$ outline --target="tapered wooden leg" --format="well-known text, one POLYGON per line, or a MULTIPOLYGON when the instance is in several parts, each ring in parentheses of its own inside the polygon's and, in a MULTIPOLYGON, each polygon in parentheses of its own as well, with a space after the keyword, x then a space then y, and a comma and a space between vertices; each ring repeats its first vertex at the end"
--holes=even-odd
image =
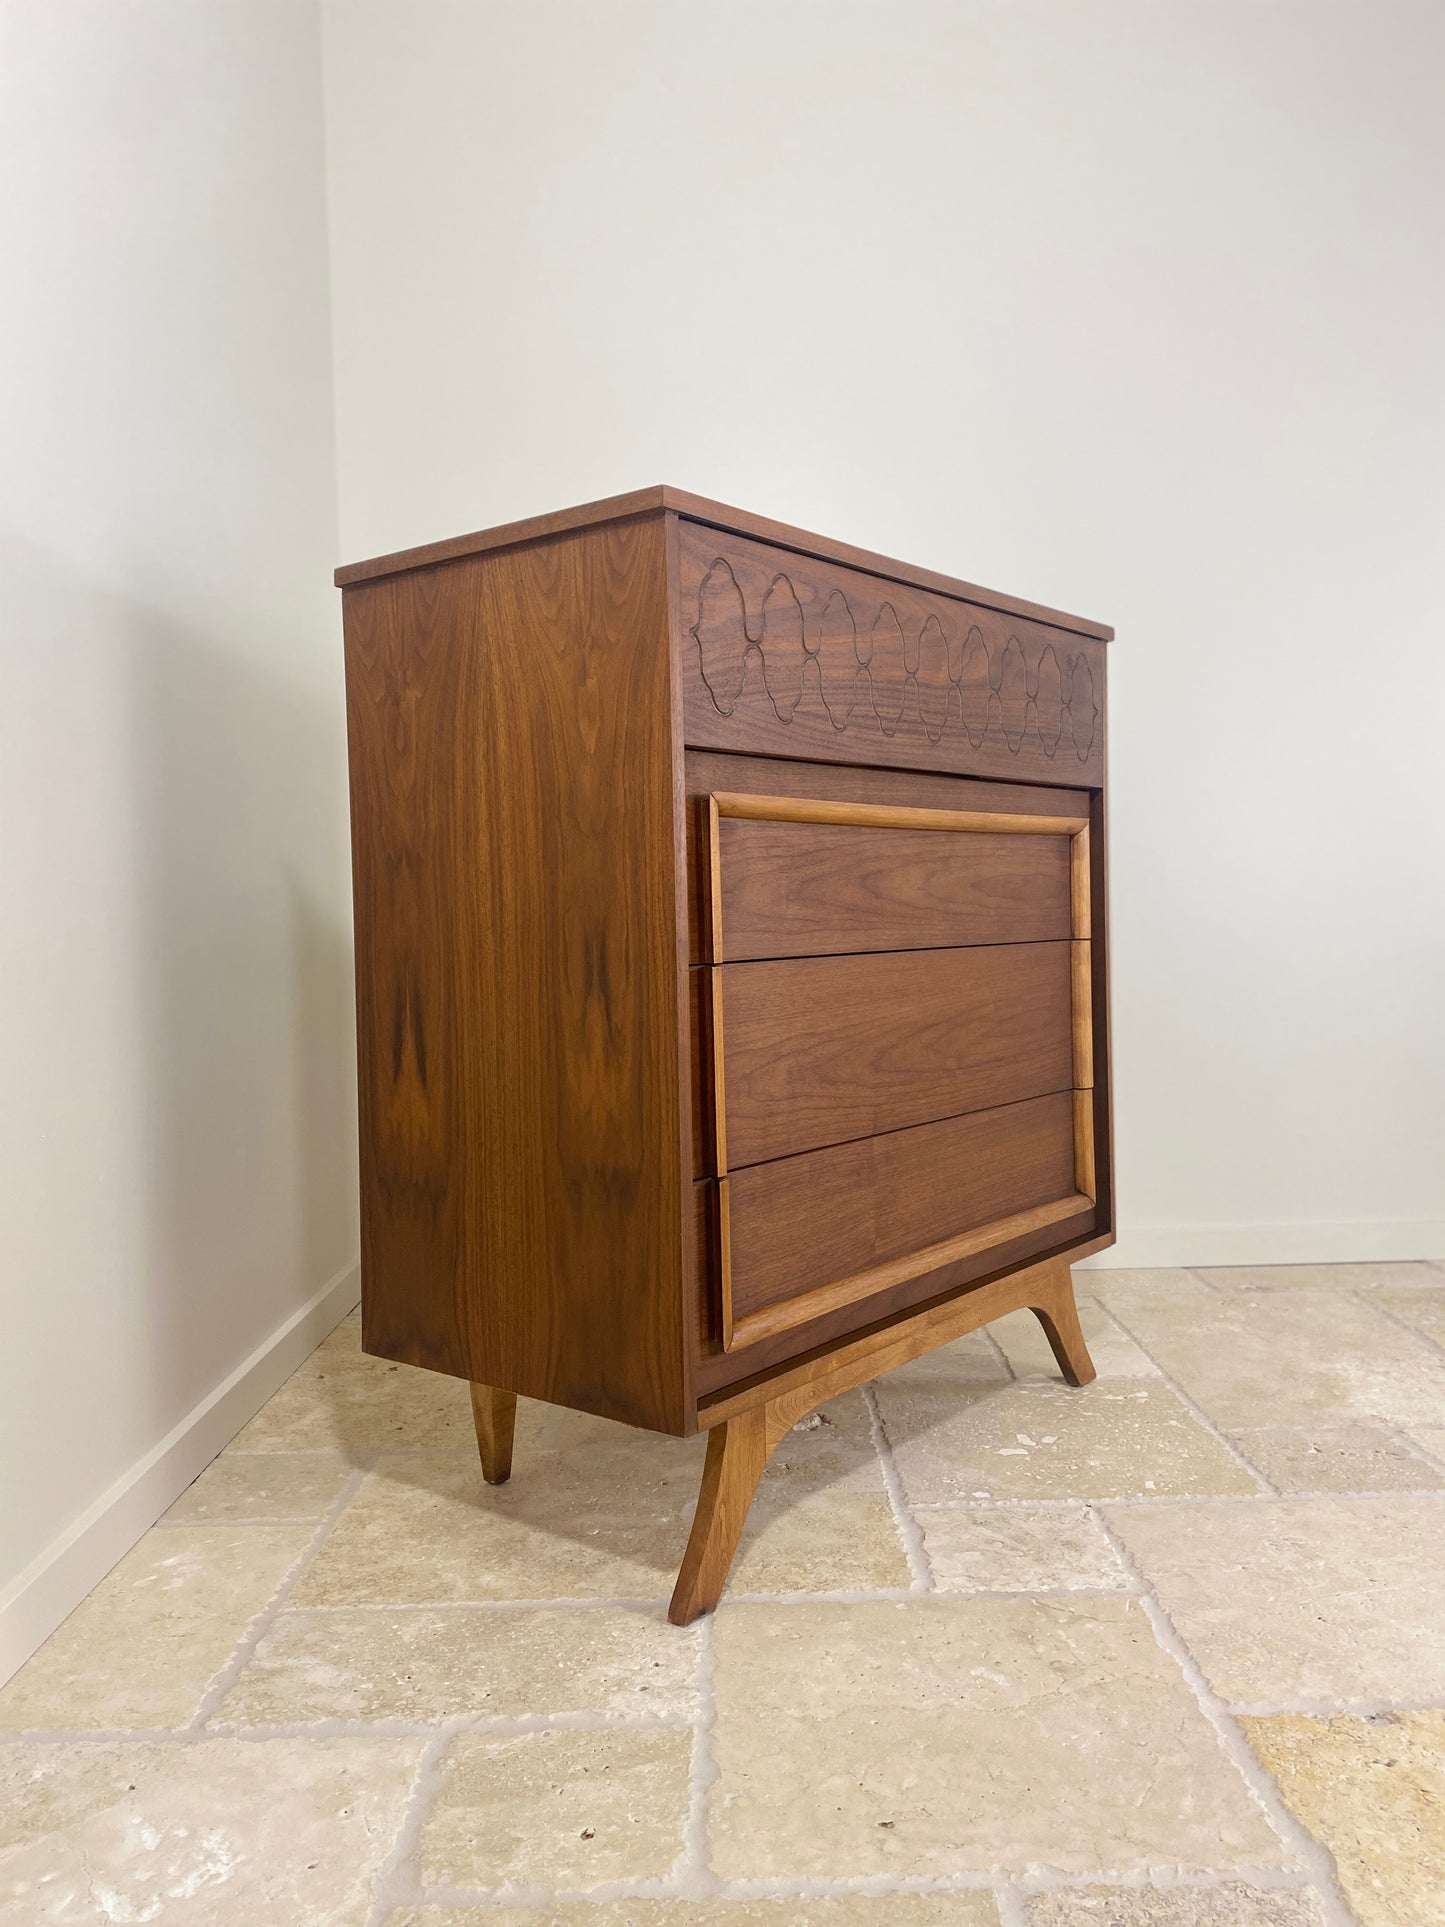
POLYGON ((484 1477, 488 1484, 499 1485, 508 1481, 511 1469, 517 1394, 473 1381, 470 1386, 472 1409, 484 1477))
POLYGON ((778 1436, 769 1425, 769 1405, 758 1404, 711 1428, 698 1506, 669 1609, 669 1620, 683 1626, 717 1606, 754 1493, 778 1436))
POLYGON ((1049 1266, 1040 1276, 1045 1288, 1030 1303, 1048 1339, 1063 1377, 1073 1387, 1085 1386, 1096 1377, 1096 1370, 1088 1352, 1079 1322, 1071 1271, 1066 1263, 1049 1266))

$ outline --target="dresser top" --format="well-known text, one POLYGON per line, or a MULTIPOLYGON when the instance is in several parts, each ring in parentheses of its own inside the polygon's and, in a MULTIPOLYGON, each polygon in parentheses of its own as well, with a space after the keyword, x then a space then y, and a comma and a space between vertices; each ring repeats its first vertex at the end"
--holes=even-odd
POLYGON ((341 588, 587 527, 659 511, 671 511, 684 518, 801 553, 841 563, 878 576, 959 597, 965 601, 1042 622, 1106 642, 1115 632, 1108 626, 802 530, 665 485, 659 485, 347 565, 337 569, 334 580, 341 588))

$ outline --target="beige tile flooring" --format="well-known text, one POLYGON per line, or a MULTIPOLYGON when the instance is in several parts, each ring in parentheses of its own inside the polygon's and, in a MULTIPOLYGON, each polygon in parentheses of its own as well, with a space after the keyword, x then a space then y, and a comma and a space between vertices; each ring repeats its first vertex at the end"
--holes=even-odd
POLYGON ((722 1608, 683 1632, 664 1611, 696 1491, 702 1448, 535 1405, 522 1408, 512 1483, 483 1485, 462 1385, 363 1357, 354 1319, 338 1330, 0 1695, 0 1923, 217 1923, 244 1927, 456 1927, 912 1923, 981 1927, 1439 1927, 1445 1898, 1445 1266, 1079 1274, 1082 1316, 1101 1377, 1080 1393, 1062 1387, 1036 1323, 1023 1313, 833 1404, 787 1437, 766 1477, 722 1608))

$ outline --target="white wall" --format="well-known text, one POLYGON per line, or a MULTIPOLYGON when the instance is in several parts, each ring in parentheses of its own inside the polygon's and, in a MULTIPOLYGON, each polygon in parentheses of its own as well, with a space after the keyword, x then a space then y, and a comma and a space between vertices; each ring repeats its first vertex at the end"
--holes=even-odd
POLYGON ((1438 1255, 1445 1251, 1445 546, 1445 399, 1441 376, 1445 14, 1438 5, 1342 0, 986 4, 981 0, 608 0, 325 0, 342 550, 353 558, 661 479, 1112 622, 1112 862, 1121 1244, 1114 1262, 1163 1263, 1438 1255))
POLYGON ((5 1018, 0 1142, 0 1678, 65 1613, 355 1298, 354 1088, 339 621, 334 590, 335 522, 318 20, 304 0, 7 0, 0 32, 0 653, 0 1006, 5 1018))

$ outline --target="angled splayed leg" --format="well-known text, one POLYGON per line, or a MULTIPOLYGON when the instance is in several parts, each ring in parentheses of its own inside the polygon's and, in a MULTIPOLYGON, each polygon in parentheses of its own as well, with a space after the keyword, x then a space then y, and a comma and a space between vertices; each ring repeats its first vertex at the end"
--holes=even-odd
POLYGON ((488 1484, 499 1485, 508 1481, 511 1469, 517 1394, 472 1381, 470 1388, 473 1415, 484 1478, 488 1484))
POLYGON ((922 1312, 892 1332, 844 1346, 838 1355, 816 1360, 780 1374, 773 1395, 740 1407, 734 1399, 719 1399, 729 1414, 711 1423, 699 1502, 669 1610, 671 1622, 684 1626, 718 1604, 756 1488, 775 1447, 799 1419, 834 1397, 1019 1308, 1032 1309, 1040 1321, 1065 1379, 1073 1386, 1084 1386, 1096 1376, 1079 1324, 1070 1268, 1063 1262, 1047 1261, 962 1294, 955 1302, 922 1312))
POLYGON ((768 1404, 758 1404, 711 1428, 700 1493, 692 1529, 669 1608, 669 1620, 683 1626, 717 1605, 756 1489, 778 1435, 770 1428, 768 1404))
POLYGON ((1040 1288, 1029 1300, 1030 1307, 1038 1318, 1052 1349, 1062 1375, 1071 1386, 1081 1387, 1096 1378, 1096 1370, 1088 1352, 1079 1321, 1071 1271, 1066 1263, 1057 1263, 1041 1269, 1038 1274, 1040 1288))

